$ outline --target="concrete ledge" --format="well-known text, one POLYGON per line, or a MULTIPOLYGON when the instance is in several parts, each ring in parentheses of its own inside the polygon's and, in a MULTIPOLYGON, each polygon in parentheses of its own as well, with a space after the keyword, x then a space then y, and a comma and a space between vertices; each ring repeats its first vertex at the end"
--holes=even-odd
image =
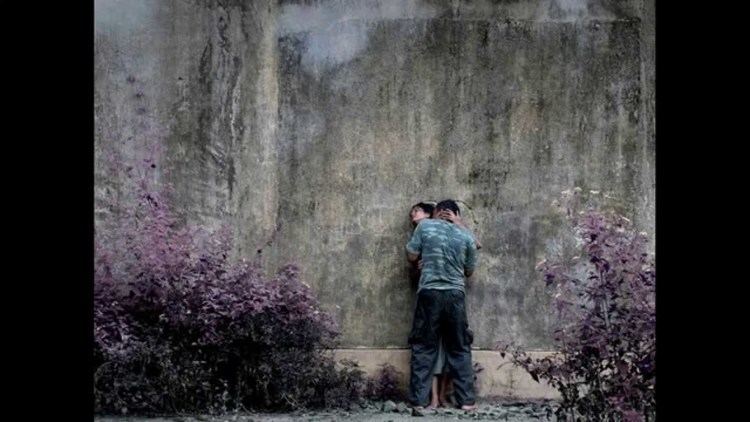
MULTIPOLYGON (((515 365, 507 358, 502 358, 498 352, 489 350, 472 350, 472 356, 473 362, 477 362, 485 369, 479 373, 476 388, 478 397, 500 397, 514 399, 534 400, 543 399, 560 399, 559 393, 553 388, 544 382, 539 383, 535 381, 521 368, 515 365)), ((373 349, 360 348, 356 349, 334 349, 335 360, 349 359, 358 362, 364 371, 369 375, 375 373, 385 362, 392 365, 403 374, 402 382, 408 386, 410 353, 410 349, 373 349)), ((533 358, 537 358, 550 355, 554 352, 528 352, 533 358)))

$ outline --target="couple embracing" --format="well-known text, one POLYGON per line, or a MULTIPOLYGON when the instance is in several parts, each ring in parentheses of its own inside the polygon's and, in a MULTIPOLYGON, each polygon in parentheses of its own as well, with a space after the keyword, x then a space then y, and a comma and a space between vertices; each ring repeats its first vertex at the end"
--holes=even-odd
POLYGON ((406 247, 407 259, 420 270, 413 324, 409 339, 412 351, 411 358, 411 372, 408 399, 415 408, 434 407, 445 403, 445 392, 451 379, 456 404, 464 410, 475 409, 474 377, 471 353, 472 334, 468 326, 465 303, 465 278, 470 277, 476 268, 478 241, 461 220, 459 207, 454 200, 445 200, 434 205, 420 202, 411 208, 410 217, 416 227, 406 247))

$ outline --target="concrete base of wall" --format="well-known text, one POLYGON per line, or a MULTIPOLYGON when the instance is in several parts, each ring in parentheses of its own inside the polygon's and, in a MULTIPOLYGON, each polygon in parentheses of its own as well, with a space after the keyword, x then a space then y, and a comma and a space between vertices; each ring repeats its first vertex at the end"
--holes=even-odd
MULTIPOLYGON (((473 362, 479 363, 484 369, 479 373, 476 388, 478 397, 499 397, 511 399, 533 400, 546 399, 560 399, 559 393, 553 388, 544 382, 536 382, 521 368, 513 364, 508 357, 502 358, 498 352, 486 350, 472 350, 473 362)), ((337 360, 348 359, 358 362, 362 369, 369 375, 374 374, 382 364, 389 363, 404 375, 401 381, 408 386, 410 359, 410 349, 372 349, 362 348, 360 349, 338 349, 333 352, 337 360)), ((532 357, 537 358, 552 354, 552 352, 529 352, 532 357)))

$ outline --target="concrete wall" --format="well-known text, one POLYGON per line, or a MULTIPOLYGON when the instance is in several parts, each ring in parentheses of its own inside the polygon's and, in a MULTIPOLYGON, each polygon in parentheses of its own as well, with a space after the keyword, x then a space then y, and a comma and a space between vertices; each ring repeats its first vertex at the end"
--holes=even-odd
MULTIPOLYGON (((561 399, 560 393, 544 380, 537 382, 524 370, 513 363, 507 356, 503 358, 496 351, 476 350, 472 352, 472 361, 483 369, 476 374, 475 393, 480 397, 527 399, 561 399)), ((376 376, 384 363, 389 363, 398 371, 399 381, 403 387, 408 386, 409 380, 410 351, 405 349, 337 349, 334 354, 334 358, 338 360, 346 359, 355 361, 359 364, 361 369, 371 376, 376 376)), ((551 352, 537 352, 529 352, 531 358, 538 359, 550 356, 551 352)))
MULTIPOLYGON (((468 287, 468 315, 476 334, 475 347, 490 348, 496 340, 514 339, 532 349, 550 350, 546 297, 533 265, 559 246, 560 223, 548 205, 562 190, 576 186, 617 196, 642 230, 654 232, 654 19, 653 0, 432 1, 428 0, 339 1, 96 0, 95 9, 96 198, 115 190, 124 175, 109 173, 102 164, 102 151, 113 148, 129 156, 143 156, 149 141, 163 146, 159 176, 176 185, 175 200, 188 221, 213 227, 229 222, 238 240, 237 255, 262 260, 270 271, 289 260, 302 265, 304 277, 342 324, 342 347, 405 348, 412 315, 415 291, 408 281, 404 249, 409 230, 407 215, 410 205, 424 199, 456 198, 465 202, 467 216, 484 243, 479 266, 468 287)), ((101 226, 114 217, 99 205, 96 223, 101 226)))

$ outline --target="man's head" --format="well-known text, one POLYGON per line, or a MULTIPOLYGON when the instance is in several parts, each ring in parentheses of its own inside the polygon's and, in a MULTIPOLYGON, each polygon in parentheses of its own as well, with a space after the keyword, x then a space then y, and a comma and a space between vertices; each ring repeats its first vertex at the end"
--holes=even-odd
POLYGON ((430 217, 434 209, 434 204, 424 202, 420 202, 412 207, 409 215, 413 224, 416 225, 422 220, 430 217))
POLYGON ((436 214, 442 210, 448 210, 452 211, 455 215, 460 215, 460 210, 456 202, 450 199, 445 200, 441 201, 436 205, 434 210, 435 214, 436 214))

